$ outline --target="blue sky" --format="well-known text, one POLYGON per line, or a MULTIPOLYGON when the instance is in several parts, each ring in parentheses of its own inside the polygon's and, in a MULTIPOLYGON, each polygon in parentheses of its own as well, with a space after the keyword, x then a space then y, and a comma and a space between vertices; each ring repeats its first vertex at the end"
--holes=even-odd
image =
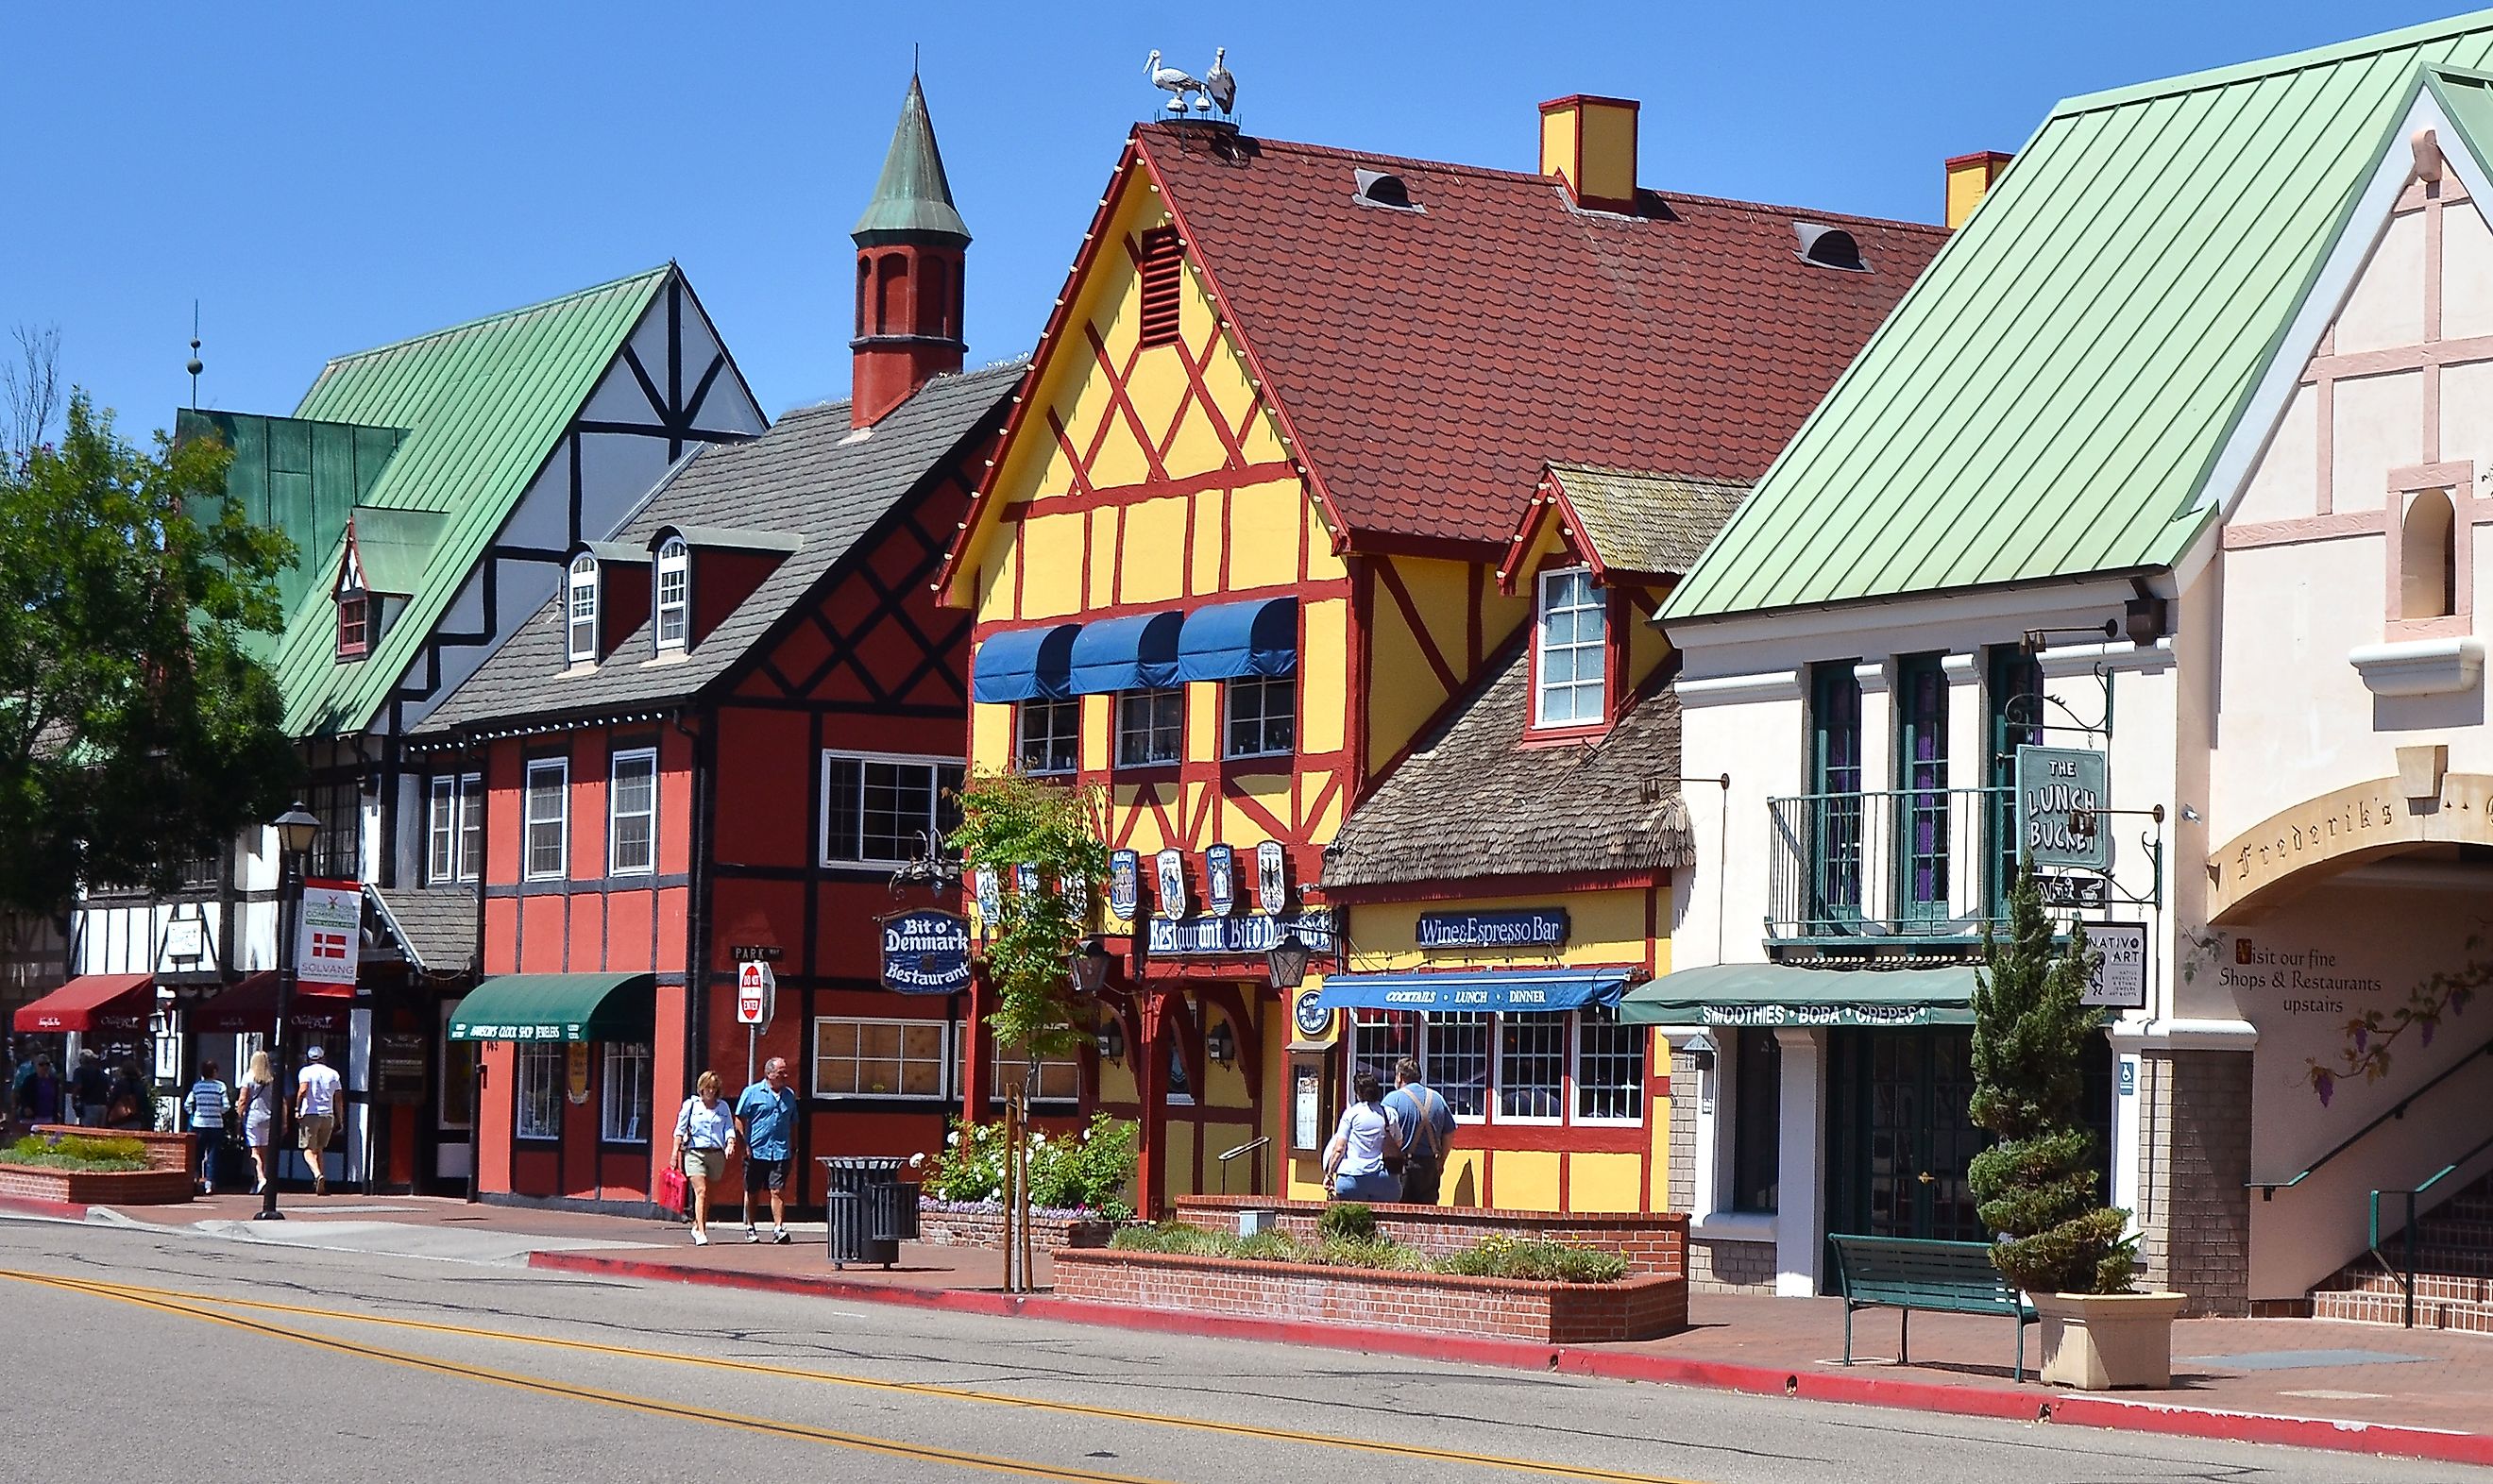
POLYGON ((915 42, 956 196, 972 229, 968 318, 973 365, 1024 353, 1036 336, 1129 124, 1163 102, 1142 75, 1150 48, 1199 74, 1224 45, 1250 133, 1526 170, 1534 165, 1536 102, 1574 91, 1639 98, 1643 185, 1840 211, 1936 220, 1944 156, 2019 147, 2055 100, 2076 93, 2296 49, 2449 15, 2441 5, 2378 0, 2093 0, 2083 6, 1644 3, 1130 5, 476 5, 425 6, 19 7, 0 54, 0 139, 12 140, 14 219, 0 227, 0 325, 58 325, 67 375, 122 411, 126 433, 165 426, 190 394, 183 371, 195 296, 205 332, 202 405, 289 412, 326 358, 679 259, 768 411, 845 394, 849 228, 869 192, 904 90, 915 42))

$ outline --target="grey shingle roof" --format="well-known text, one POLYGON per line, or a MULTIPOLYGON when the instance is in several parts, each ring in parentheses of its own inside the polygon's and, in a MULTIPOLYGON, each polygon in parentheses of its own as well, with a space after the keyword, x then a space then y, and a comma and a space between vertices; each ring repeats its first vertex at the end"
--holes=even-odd
POLYGON ((1744 500, 1750 488, 1746 483, 1654 474, 1554 461, 1549 467, 1603 567, 1615 572, 1657 576, 1685 574, 1744 500))
POLYGON ((382 892, 378 887, 367 887, 391 921, 397 925, 397 937, 414 957, 417 968, 428 972, 452 973, 473 970, 477 961, 478 907, 474 890, 464 887, 427 887, 382 892))
POLYGON ((1643 698, 1604 737, 1585 745, 1519 747, 1527 719, 1529 664, 1519 644, 1487 685, 1422 750, 1405 760, 1371 796, 1352 811, 1327 853, 1322 878, 1327 886, 1368 886, 1532 875, 1679 867, 1695 859, 1690 817, 1674 782, 1680 766, 1680 710, 1676 695, 1667 687, 1643 698), (1645 787, 1658 781, 1661 793, 1648 801, 1645 787))
POLYGON ((524 717, 592 714, 623 705, 664 703, 691 697, 729 669, 847 555, 853 546, 978 430, 996 421, 1023 368, 1016 363, 934 379, 876 424, 865 437, 854 438, 846 401, 793 410, 758 439, 705 449, 660 485, 613 540, 643 549, 664 527, 716 528, 793 539, 794 549, 733 612, 681 658, 651 664, 652 642, 646 620, 596 668, 570 672, 558 595, 527 619, 511 639, 431 716, 428 731, 524 717))

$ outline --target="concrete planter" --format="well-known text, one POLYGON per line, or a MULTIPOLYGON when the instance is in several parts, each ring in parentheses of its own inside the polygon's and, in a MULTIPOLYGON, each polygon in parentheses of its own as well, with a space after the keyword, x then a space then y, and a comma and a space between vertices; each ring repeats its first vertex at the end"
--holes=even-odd
POLYGON ((2172 1325, 2188 1299, 2177 1291, 2096 1295, 2069 1293, 2036 1293, 2030 1298, 2041 1320, 2042 1365, 2040 1375, 2046 1384, 2089 1391, 2169 1387, 2171 1380, 2172 1325))

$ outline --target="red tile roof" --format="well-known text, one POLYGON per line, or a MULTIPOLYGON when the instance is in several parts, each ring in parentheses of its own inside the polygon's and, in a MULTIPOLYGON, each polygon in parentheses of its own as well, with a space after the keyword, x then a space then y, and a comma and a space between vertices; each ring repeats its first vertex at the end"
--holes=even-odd
POLYGON ((1574 210, 1556 182, 1542 177, 1233 135, 1195 125, 1140 127, 1134 140, 1354 547, 1503 542, 1547 461, 1577 461, 1720 480, 1756 481, 1945 240, 1943 227, 1649 192, 1637 219, 1574 210), (1867 273, 1824 268, 1801 260, 1795 222, 1840 227, 1855 236, 1867 273), (1356 169, 1400 175, 1419 213, 1356 203, 1356 169))

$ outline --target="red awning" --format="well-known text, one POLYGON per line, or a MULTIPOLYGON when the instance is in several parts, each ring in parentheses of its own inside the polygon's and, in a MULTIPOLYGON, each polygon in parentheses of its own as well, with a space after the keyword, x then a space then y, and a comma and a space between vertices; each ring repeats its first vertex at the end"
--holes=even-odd
MULTIPOLYGON (((275 1024, 278 975, 273 969, 255 972, 207 1001, 192 1013, 192 1028, 198 1033, 271 1033, 275 1024)), ((289 1017, 294 1029, 337 1033, 346 1030, 354 987, 346 985, 297 982, 289 1017)))
POLYGON ((55 991, 15 1010, 14 1028, 19 1032, 89 1032, 99 1030, 135 1031, 143 1026, 154 1006, 154 976, 150 974, 99 974, 75 977, 55 991))

